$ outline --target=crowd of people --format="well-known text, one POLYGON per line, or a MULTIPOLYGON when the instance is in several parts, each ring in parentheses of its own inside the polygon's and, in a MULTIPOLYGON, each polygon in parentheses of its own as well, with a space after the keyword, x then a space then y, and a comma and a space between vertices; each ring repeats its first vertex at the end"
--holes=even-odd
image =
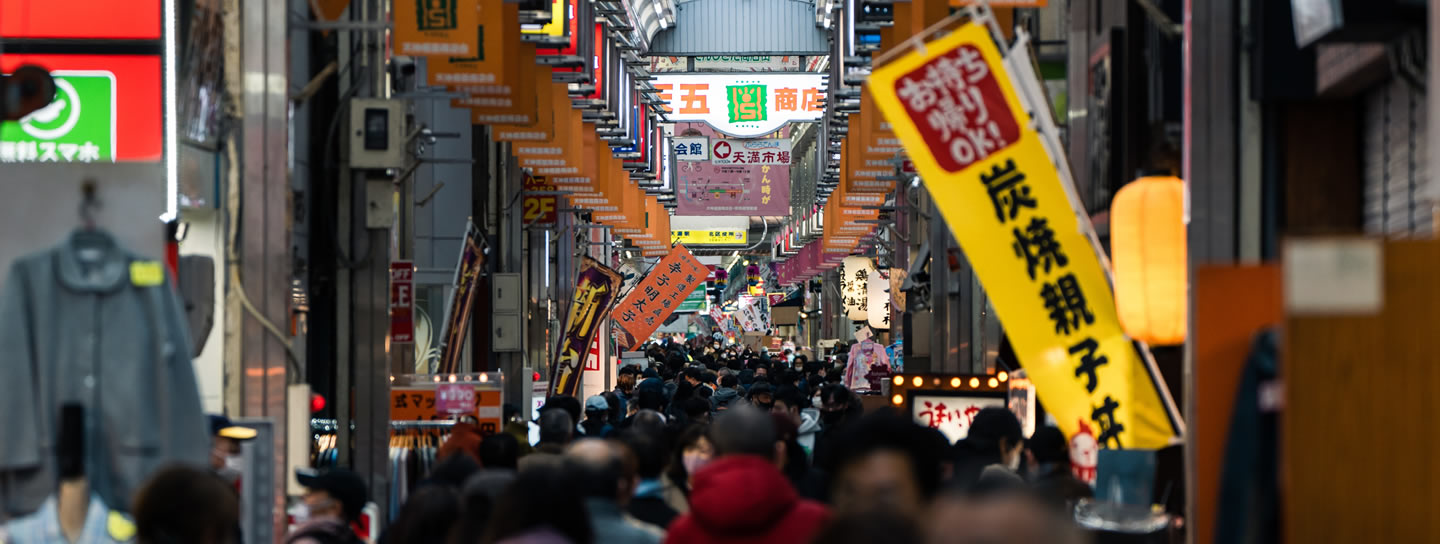
MULTIPOLYGON (((483 437, 472 424, 460 422, 437 454, 437 464, 409 497, 381 536, 381 543, 527 544, 794 543, 1063 543, 1084 541, 1069 512, 1091 489, 1070 476, 1064 439, 1055 428, 1042 428, 1027 442, 1016 417, 1005 408, 987 408, 975 416, 966 439, 952 445, 944 435, 890 409, 865 412, 860 398, 838 382, 837 365, 786 352, 774 355, 742 348, 674 345, 650 347, 647 364, 622 367, 616 389, 583 400, 567 396, 551 396, 539 412, 539 443, 528 443, 528 422, 507 405, 504 432, 483 437)), ((355 542, 352 527, 368 497, 360 475, 336 469, 300 478, 308 493, 292 512, 297 525, 286 541, 298 544, 355 542)), ((171 541, 187 541, 173 536, 201 528, 148 526, 143 496, 138 507, 141 534, 161 532, 171 541)), ((215 520, 191 519, 190 523, 234 524, 233 517, 215 520)), ((206 541, 224 542, 211 528, 206 541)), ((156 478, 164 486, 183 477, 156 478)))

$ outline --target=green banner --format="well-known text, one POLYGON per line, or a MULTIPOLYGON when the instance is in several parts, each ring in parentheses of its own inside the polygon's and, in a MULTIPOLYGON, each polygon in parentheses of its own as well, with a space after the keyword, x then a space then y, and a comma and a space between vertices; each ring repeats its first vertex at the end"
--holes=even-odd
POLYGON ((708 307, 705 284, 701 283, 689 296, 680 303, 675 311, 676 313, 697 312, 708 312, 708 307))

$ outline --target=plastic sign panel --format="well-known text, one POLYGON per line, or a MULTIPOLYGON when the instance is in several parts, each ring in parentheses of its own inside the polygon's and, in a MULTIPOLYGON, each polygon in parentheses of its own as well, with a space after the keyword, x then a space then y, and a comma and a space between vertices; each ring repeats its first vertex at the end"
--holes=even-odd
POLYGON ((558 394, 575 396, 579 390, 579 384, 584 362, 592 339, 606 318, 617 296, 622 279, 618 273, 592 258, 584 257, 580 267, 573 299, 551 367, 551 394, 558 394))
POLYGON ((709 151, 710 147, 710 140, 705 137, 674 137, 670 146, 673 150, 675 159, 679 161, 686 162, 706 161, 710 159, 709 151))
POLYGON ((1044 405, 1069 437, 1088 424, 1103 448, 1154 449, 1174 444, 1183 431, 1155 367, 1145 360, 1120 328, 1108 279, 1084 225, 1071 204, 1062 178, 1015 90, 999 52, 986 27, 971 23, 873 71, 867 85, 938 204, 941 214, 972 263, 1044 405))
POLYGON ((390 264, 390 298, 389 303, 390 325, 390 344, 410 344, 414 342, 414 265, 412 261, 395 261, 390 264))
POLYGON ((918 423, 940 431, 953 443, 966 438, 973 419, 982 409, 993 407, 1007 407, 1007 397, 997 395, 937 395, 915 394, 911 401, 912 418, 918 423))
POLYGON ((800 72, 800 56, 790 55, 788 56, 700 56, 694 57, 694 70, 704 72, 800 72))
POLYGON ((116 39, 157 40, 162 37, 163 5, 162 0, 69 0, 62 2, 51 0, 4 0, 0 5, 0 37, 9 38, 72 39, 116 39))
MULTIPOLYGON (((555 223, 558 218, 558 198, 554 195, 525 195, 523 199, 523 209, 522 214, 523 220, 526 224, 539 223, 555 223)), ((545 176, 526 176, 524 184, 524 191, 547 192, 556 190, 554 185, 550 184, 545 176)))
POLYGON ((676 310, 691 293, 698 290, 702 292, 708 270, 684 245, 677 244, 654 266, 646 277, 617 305, 614 315, 618 328, 618 345, 622 351, 633 351, 642 343, 676 310))
POLYGON ((711 141, 711 163, 718 165, 742 164, 761 165, 782 165, 788 167, 791 163, 791 140, 784 138, 768 138, 764 139, 715 139, 711 141))
POLYGON ((479 0, 395 0, 393 7, 394 26, 393 37, 396 54, 418 56, 442 55, 460 57, 468 57, 476 54, 479 48, 477 29, 480 15, 476 5, 479 0))
POLYGON ((0 162, 61 162, 159 161, 163 156, 163 102, 161 60, 159 56, 93 55, 38 55, 6 54, 0 61, 0 68, 8 72, 20 64, 36 64, 51 71, 56 83, 56 100, 15 123, 5 123, 0 129, 0 162))
POLYGON ((658 95, 665 104, 669 121, 703 121, 722 133, 736 137, 758 137, 771 133, 790 122, 816 122, 824 115, 825 83, 820 73, 714 73, 710 74, 657 74, 653 85, 662 92, 658 95))
POLYGON ((743 229, 701 229, 699 230, 685 230, 673 231, 671 235, 672 243, 677 243, 689 245, 748 245, 748 231, 743 229))

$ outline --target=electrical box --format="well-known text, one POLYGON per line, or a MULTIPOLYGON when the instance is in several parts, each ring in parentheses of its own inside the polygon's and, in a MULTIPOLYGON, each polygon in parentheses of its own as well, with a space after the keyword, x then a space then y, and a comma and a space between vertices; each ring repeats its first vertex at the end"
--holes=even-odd
POLYGON ((520 274, 516 273, 496 273, 491 275, 493 282, 493 289, 492 308, 495 313, 520 313, 521 303, 523 298, 520 274))
POLYGON ((517 352, 522 351, 522 338, 523 334, 520 314, 497 314, 492 316, 492 351, 497 352, 517 352))
POLYGON ((378 169, 403 168, 405 159, 404 148, 405 143, 403 102, 398 100, 372 99, 352 99, 350 103, 350 127, 349 166, 356 169, 378 169))

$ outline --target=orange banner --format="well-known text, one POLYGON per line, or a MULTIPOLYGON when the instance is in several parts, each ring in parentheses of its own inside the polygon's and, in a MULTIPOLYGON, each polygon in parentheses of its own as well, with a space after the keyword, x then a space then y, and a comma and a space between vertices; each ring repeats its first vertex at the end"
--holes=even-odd
POLYGON ((479 15, 475 0, 452 0, 435 2, 423 0, 396 0, 393 4, 394 24, 393 40, 396 54, 411 56, 441 56, 468 57, 474 55, 479 48, 476 31, 479 15))
MULTIPOLYGON (((427 57, 426 69, 429 85, 445 86, 454 89, 462 87, 469 89, 484 86, 497 87, 510 84, 506 79, 507 57, 505 53, 506 36, 502 5, 502 0, 471 0, 475 2, 477 23, 473 25, 478 46, 470 55, 434 55, 427 57)), ((518 16, 509 24, 518 25, 518 16)))
POLYGON ((639 347, 679 306, 694 290, 704 284, 709 270, 682 245, 676 244, 669 252, 632 290, 613 311, 613 316, 618 324, 619 343, 623 351, 631 351, 639 347))

